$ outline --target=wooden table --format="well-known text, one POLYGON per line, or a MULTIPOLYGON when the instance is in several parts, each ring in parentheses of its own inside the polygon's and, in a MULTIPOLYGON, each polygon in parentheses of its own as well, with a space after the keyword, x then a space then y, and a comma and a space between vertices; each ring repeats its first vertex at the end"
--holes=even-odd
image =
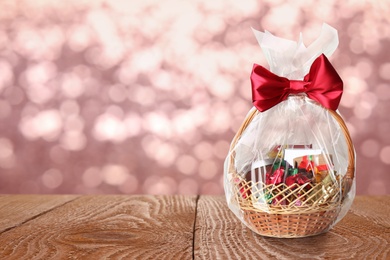
POLYGON ((298 259, 363 259, 367 258, 390 259, 390 196, 362 196, 356 198, 351 210, 343 220, 327 233, 313 237, 294 239, 281 239, 261 237, 250 231, 229 211, 223 196, 136 196, 114 195, 1 195, 0 200, 0 259, 298 259))

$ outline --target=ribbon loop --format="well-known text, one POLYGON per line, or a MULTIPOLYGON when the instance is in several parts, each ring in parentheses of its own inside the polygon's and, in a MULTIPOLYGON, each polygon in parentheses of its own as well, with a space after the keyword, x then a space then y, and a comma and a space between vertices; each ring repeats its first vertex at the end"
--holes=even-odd
POLYGON ((288 95, 293 94, 305 93, 311 99, 316 101, 325 107, 332 110, 336 110, 340 102, 343 90, 343 83, 340 77, 334 68, 324 54, 322 54, 314 61, 310 69, 310 72, 305 76, 303 80, 290 80, 284 77, 281 77, 271 72, 262 66, 255 64, 252 71, 251 77, 253 105, 260 111, 264 112, 277 104, 287 99, 288 95))

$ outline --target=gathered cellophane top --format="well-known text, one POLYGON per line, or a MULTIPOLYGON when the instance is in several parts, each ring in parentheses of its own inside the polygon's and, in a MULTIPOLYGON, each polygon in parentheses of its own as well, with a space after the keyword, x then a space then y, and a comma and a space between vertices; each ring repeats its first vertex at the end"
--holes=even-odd
MULTIPOLYGON (((355 153, 350 135, 344 121, 338 112, 324 107, 303 93, 290 96, 285 100, 261 113, 255 106, 251 109, 233 140, 225 162, 224 175, 224 184, 227 201, 230 208, 242 222, 254 231, 262 235, 276 237, 301 237, 315 235, 327 231, 346 214, 355 195, 355 153)), ((329 57, 336 50, 338 43, 337 31, 325 23, 318 38, 308 47, 303 46, 302 37, 296 42, 279 38, 267 32, 253 31, 269 64, 269 70, 276 75, 293 80, 302 80, 308 72, 313 62, 321 53, 329 57)))

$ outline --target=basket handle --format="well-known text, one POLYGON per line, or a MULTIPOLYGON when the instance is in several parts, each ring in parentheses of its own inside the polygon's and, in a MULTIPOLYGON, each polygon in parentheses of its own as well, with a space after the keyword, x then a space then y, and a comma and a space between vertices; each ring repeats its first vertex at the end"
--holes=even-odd
POLYGON ((347 171, 344 177, 343 184, 343 198, 348 193, 351 188, 353 182, 355 170, 355 152, 350 134, 348 129, 344 121, 340 115, 335 111, 329 109, 330 114, 334 117, 339 124, 346 140, 348 147, 348 162, 347 171))
MULTIPOLYGON (((348 193, 351 188, 353 182, 355 169, 355 152, 350 134, 348 129, 344 121, 340 115, 336 111, 328 109, 330 113, 335 119, 339 124, 346 140, 348 147, 348 162, 347 171, 343 179, 343 197, 348 193)), ((232 153, 234 148, 242 134, 256 115, 260 113, 256 108, 252 108, 252 110, 248 114, 233 139, 230 149, 230 153, 232 153)), ((234 166, 234 156, 230 156, 230 170, 233 170, 235 173, 234 166)))

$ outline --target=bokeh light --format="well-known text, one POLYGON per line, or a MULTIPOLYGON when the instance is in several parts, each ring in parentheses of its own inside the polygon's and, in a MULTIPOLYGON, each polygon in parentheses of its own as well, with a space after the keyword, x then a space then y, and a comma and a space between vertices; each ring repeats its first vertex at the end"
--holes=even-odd
POLYGON ((183 1, 176 0, 122 1, 95 0, 45 1, 0 1, 0 193, 43 193, 208 194, 223 194, 223 163, 233 137, 251 106, 250 73, 253 63, 267 65, 251 29, 267 30, 280 37, 297 40, 301 31, 307 46, 318 36, 323 21, 338 29, 340 41, 339 47, 331 59, 344 81, 344 93, 339 109, 349 127, 357 151, 357 194, 389 194, 390 176, 386 171, 390 163, 390 119, 388 114, 390 95, 390 2, 377 0, 333 1, 326 0, 288 1, 284 0, 212 1, 203 0, 183 1))

